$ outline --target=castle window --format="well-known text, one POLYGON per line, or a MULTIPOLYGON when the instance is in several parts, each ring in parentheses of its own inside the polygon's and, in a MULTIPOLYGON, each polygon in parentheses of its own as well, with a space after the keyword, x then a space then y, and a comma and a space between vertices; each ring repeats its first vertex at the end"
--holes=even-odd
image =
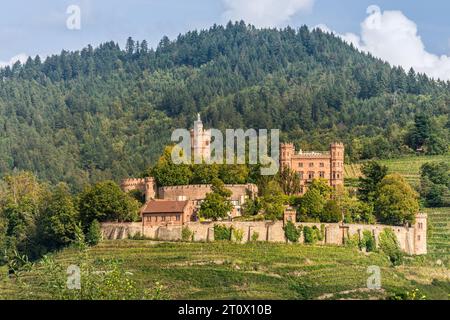
POLYGON ((309 167, 314 167, 314 163, 310 162, 312 163, 309 163, 309 167))
POLYGON ((298 163, 298 165, 301 169, 303 167, 303 163, 298 163))
POLYGON ((166 221, 166 217, 164 216, 162 216, 161 219, 161 221, 166 221))
POLYGON ((322 171, 320 172, 319 173, 320 178, 325 178, 325 172, 322 171))
POLYGON ((303 177, 304 173, 302 172, 297 173, 299 174, 299 177, 302 181, 303 179, 303 177))
POLYGON ((312 180, 313 178, 314 180, 314 172, 309 172, 308 175, 308 179, 312 180))
POLYGON ((324 168, 322 167, 324 167, 324 163, 322 163, 324 162, 320 163, 320 167, 324 168))
POLYGON ((180 221, 180 215, 176 215, 176 221, 180 221))
POLYGON ((423 229, 423 224, 421 223, 419 223, 418 226, 419 229, 423 229))
POLYGON ((419 242, 421 240, 421 236, 419 234, 417 239, 418 239, 419 242))

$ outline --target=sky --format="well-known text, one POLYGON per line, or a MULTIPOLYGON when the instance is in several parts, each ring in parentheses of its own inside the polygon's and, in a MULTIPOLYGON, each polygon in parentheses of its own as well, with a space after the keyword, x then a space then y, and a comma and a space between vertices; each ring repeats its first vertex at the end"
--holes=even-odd
POLYGON ((296 28, 305 24, 312 28, 316 27, 334 33, 363 51, 369 52, 395 65, 400 65, 406 69, 412 67, 435 78, 450 80, 450 20, 448 16, 450 9, 450 1, 440 0, 417 1, 405 0, 203 0, 44 0, 37 1, 20 0, 2 0, 0 4, 0 66, 5 66, 38 54, 44 58, 49 55, 58 53, 62 50, 79 50, 89 44, 96 45, 103 42, 113 40, 122 46, 130 35, 136 40, 146 39, 152 47, 156 46, 161 38, 165 35, 172 39, 179 34, 190 30, 207 28, 214 24, 225 24, 230 20, 242 20, 260 27, 284 27, 289 25, 296 28))

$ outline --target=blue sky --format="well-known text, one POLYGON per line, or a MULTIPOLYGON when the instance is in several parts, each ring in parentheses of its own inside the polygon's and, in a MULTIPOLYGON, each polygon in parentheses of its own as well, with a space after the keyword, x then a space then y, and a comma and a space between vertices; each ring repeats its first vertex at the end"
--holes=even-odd
MULTIPOLYGON (((42 0, 38 1, 20 0, 3 0, 0 7, 0 62, 6 63, 13 57, 19 55, 47 55, 60 52, 62 49, 75 50, 90 44, 96 45, 105 41, 114 40, 123 45, 127 37, 131 35, 137 40, 147 39, 152 46, 156 45, 164 34, 172 38, 179 34, 195 28, 206 28, 214 23, 223 24, 229 19, 245 19, 260 26, 284 26, 289 25, 296 27, 306 24, 311 27, 321 25, 341 35, 349 33, 359 37, 363 31, 360 24, 368 17, 366 10, 371 5, 377 5, 381 12, 380 20, 390 25, 397 18, 401 20, 403 16, 417 26, 417 34, 427 53, 437 56, 450 54, 450 21, 447 16, 450 11, 450 2, 442 0, 416 1, 406 0, 279 0, 106 0, 42 0), (65 26, 68 16, 66 12, 68 5, 78 5, 81 10, 81 30, 70 30, 65 26), (393 10, 401 11, 401 16, 397 15, 391 19, 382 13, 393 10)), ((396 48, 375 48, 369 44, 370 39, 361 39, 361 48, 370 51, 379 52, 379 56, 389 61, 391 57, 386 52, 396 48)), ((382 42, 379 34, 372 37, 382 42)))

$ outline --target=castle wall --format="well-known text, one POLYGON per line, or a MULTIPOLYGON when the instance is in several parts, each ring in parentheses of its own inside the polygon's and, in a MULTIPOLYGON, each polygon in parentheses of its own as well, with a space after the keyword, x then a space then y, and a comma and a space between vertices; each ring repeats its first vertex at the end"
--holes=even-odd
MULTIPOLYGON (((193 241, 200 242, 214 241, 214 225, 223 225, 244 231, 242 243, 248 242, 252 240, 253 235, 258 235, 257 240, 283 243, 287 242, 283 228, 284 224, 281 220, 276 222, 266 221, 245 222, 235 221, 234 222, 226 221, 222 222, 191 222, 187 223, 183 226, 147 226, 143 227, 141 223, 102 223, 102 233, 104 239, 124 239, 139 233, 149 238, 164 241, 176 241, 182 239, 182 228, 186 227, 193 232, 193 241)), ((316 226, 320 231, 322 224, 324 227, 324 239, 318 244, 337 245, 343 245, 344 238, 358 234, 361 238, 364 231, 368 229, 375 237, 377 246, 380 233, 386 228, 391 228, 396 235, 401 248, 405 252, 409 254, 426 254, 426 234, 415 228, 399 227, 380 225, 349 224, 343 226, 337 223, 296 223, 297 226, 307 226, 311 227, 316 226), (422 237, 418 245, 414 240, 419 232, 422 237)), ((299 240, 299 243, 304 243, 303 233, 299 240)))
MULTIPOLYGON (((160 187, 158 190, 158 195, 160 199, 177 201, 178 200, 186 200, 199 201, 205 199, 207 193, 212 193, 211 185, 185 185, 183 186, 176 186, 160 187)), ((245 184, 243 185, 225 185, 225 188, 229 189, 232 193, 230 200, 235 201, 239 201, 239 204, 243 204, 248 192, 252 193, 252 196, 256 196, 257 192, 257 186, 252 184, 245 184)))

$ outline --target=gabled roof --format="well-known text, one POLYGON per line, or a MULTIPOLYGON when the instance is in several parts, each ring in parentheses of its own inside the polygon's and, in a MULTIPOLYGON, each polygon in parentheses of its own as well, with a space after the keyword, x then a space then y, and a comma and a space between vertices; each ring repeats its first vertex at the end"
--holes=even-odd
POLYGON ((183 213, 183 212, 185 208, 188 203, 188 201, 177 201, 157 200, 153 200, 149 202, 148 202, 141 211, 142 214, 146 214, 167 213, 183 213))

